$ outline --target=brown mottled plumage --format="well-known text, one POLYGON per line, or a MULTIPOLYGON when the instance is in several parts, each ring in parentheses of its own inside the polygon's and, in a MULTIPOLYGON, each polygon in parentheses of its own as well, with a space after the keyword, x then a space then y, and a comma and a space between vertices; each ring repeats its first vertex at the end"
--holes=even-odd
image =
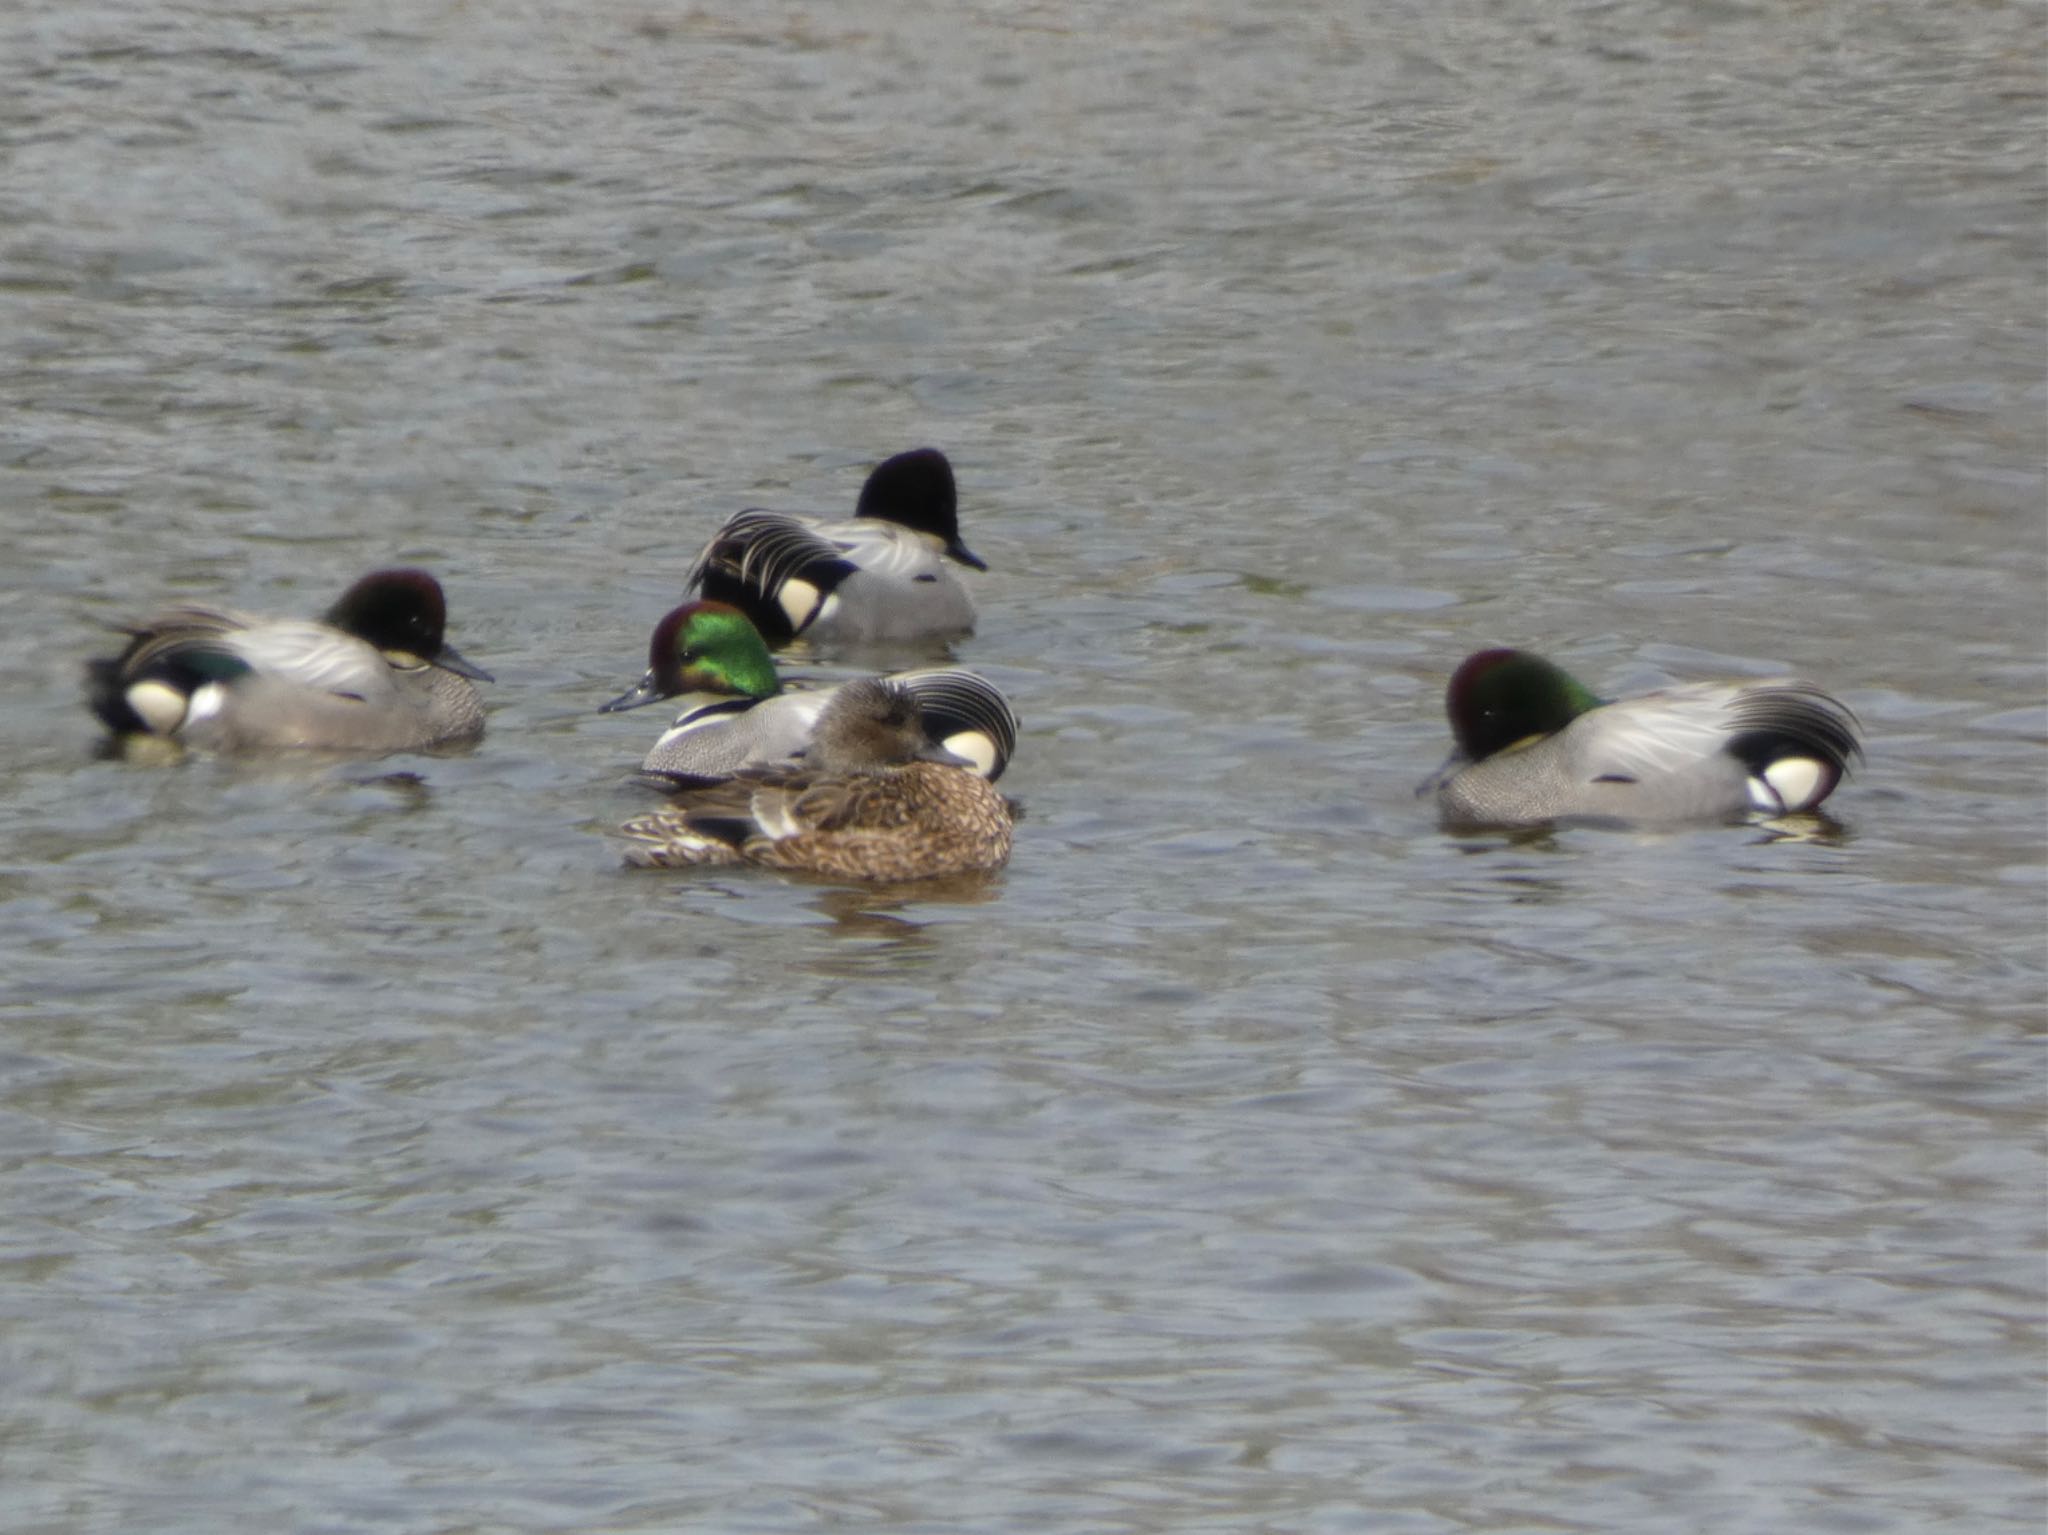
POLYGON ((1010 804, 984 779, 927 741, 914 697, 880 679, 864 679, 844 685, 819 719, 807 766, 753 771, 723 784, 684 794, 669 806, 625 823, 626 862, 643 867, 752 864, 850 879, 891 882, 1001 868, 1010 854, 1013 816, 1010 804))

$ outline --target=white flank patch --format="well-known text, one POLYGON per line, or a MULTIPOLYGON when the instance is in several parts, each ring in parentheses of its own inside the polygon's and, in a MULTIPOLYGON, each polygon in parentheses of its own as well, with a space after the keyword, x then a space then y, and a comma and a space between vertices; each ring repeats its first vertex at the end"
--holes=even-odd
MULTIPOLYGON (((1828 771, 1824 764, 1812 758, 1792 757, 1773 762, 1764 770, 1763 779, 1787 812, 1807 809, 1821 784, 1825 781, 1828 771)), ((1752 797, 1757 793, 1753 786, 1752 797)))
POLYGON ((791 813, 796 797, 775 792, 753 794, 749 808, 761 834, 772 840, 781 840, 795 835, 804 829, 791 813))
POLYGON ((801 630, 812 617, 819 604, 819 591, 815 584, 793 577, 783 582, 776 594, 778 603, 782 608, 792 629, 801 630))
POLYGON ((184 722, 188 711, 188 696, 181 691, 157 680, 143 680, 132 685, 126 690, 125 701, 152 733, 170 736, 184 722))
POLYGON ((940 743, 946 750, 966 759, 976 773, 985 778, 991 774, 996 760, 996 750, 993 741, 978 729, 954 733, 940 743))

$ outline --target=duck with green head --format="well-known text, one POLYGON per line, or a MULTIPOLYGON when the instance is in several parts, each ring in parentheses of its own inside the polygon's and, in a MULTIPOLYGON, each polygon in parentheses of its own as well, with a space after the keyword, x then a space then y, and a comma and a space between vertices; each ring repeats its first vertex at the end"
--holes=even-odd
POLYGON ((837 687, 819 719, 803 764, 753 768, 724 783, 680 794, 668 806, 624 824, 627 863, 644 867, 749 864, 845 879, 891 882, 993 870, 1008 861, 1015 810, 987 780, 932 740, 914 694, 888 678, 864 678, 837 687))
POLYGON ((1780 816, 1815 810, 1832 792, 1861 753, 1858 722, 1846 705, 1810 683, 1788 679, 1694 683, 1617 701, 1605 701, 1556 665, 1527 651, 1494 648, 1467 657, 1450 680, 1445 703, 1458 749, 1423 789, 1434 789, 1444 818, 1458 824, 1516 825, 1576 817, 1647 823, 1723 818, 1752 813, 1780 816))
MULTIPOLYGON (((645 758, 641 771, 680 787, 718 782, 750 767, 801 762, 837 687, 786 687, 759 632, 743 612, 725 603, 706 600, 686 604, 665 615, 652 632, 647 673, 637 686, 601 707, 603 712, 620 712, 667 699, 679 699, 682 709, 645 758)), ((942 666, 894 674, 889 680, 914 698, 933 739, 991 781, 1000 777, 1015 746, 1018 722, 1004 695, 978 673, 942 666)))

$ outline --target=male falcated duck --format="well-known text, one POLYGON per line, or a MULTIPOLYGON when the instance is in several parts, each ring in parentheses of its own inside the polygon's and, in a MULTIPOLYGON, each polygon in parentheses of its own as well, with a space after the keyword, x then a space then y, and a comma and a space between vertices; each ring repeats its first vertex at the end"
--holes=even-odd
POLYGON ((664 808, 626 822, 626 862, 643 867, 749 864, 865 881, 891 882, 998 869, 1010 856, 1013 808, 991 784, 928 739, 914 695, 886 678, 867 678, 841 685, 819 720, 803 766, 751 770, 721 785, 684 794, 664 808))
POLYGON ((891 457, 872 470, 860 494, 853 519, 840 521, 758 508, 738 512, 713 535, 691 569, 684 590, 743 610, 771 645, 781 647, 801 636, 814 642, 848 644, 945 638, 973 632, 976 609, 948 561, 985 571, 987 565, 960 540, 955 474, 943 452, 925 447, 891 457))
MULTIPOLYGON (((665 699, 680 699, 681 711, 644 759, 641 772, 679 787, 703 786, 750 768, 799 764, 837 687, 786 689, 760 633, 742 612, 721 602, 697 601, 665 614, 652 634, 648 671, 637 686, 605 705, 602 712, 624 711, 665 699)), ((989 780, 999 778, 1015 746, 1018 722, 1004 695, 980 675, 963 669, 934 667, 893 674, 887 681, 914 697, 932 745, 940 746, 989 780)))
POLYGON ((231 752, 302 748, 373 754, 474 740, 485 728, 481 700, 470 679, 492 680, 445 642, 446 601, 435 577, 418 569, 386 569, 362 577, 318 620, 264 618, 198 605, 172 607, 125 629, 131 640, 121 655, 88 662, 87 703, 116 737, 155 736, 198 747, 231 752))
POLYGON ((1556 665, 1528 652, 1495 648, 1470 655, 1451 678, 1445 701, 1458 749, 1429 783, 1448 822, 1477 825, 1518 825, 1579 817, 1650 823, 1724 818, 1752 812, 1776 816, 1814 810, 1835 789, 1861 751, 1855 715, 1841 702, 1810 683, 1787 679, 1694 683, 1612 702, 1602 700, 1556 665))

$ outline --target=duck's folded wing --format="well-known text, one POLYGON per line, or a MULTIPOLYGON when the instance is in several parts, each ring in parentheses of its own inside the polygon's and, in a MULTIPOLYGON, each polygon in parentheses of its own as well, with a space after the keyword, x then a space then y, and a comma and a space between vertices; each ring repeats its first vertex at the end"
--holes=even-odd
POLYGON ((771 643, 786 643, 812 619, 822 602, 857 566, 846 557, 846 545, 820 531, 809 519, 763 509, 751 509, 735 515, 706 543, 684 585, 706 599, 726 602, 746 613, 771 643))
POLYGON ((1738 688, 1722 683, 1701 683, 1617 701, 1583 715, 1566 729, 1572 738, 1574 772, 1582 781, 1624 783, 1662 780, 1695 769, 1719 755, 1729 740, 1738 688))
POLYGON ((247 626, 247 619, 230 611, 198 606, 183 606, 162 610, 143 622, 123 626, 131 641, 113 666, 118 675, 127 679, 139 676, 183 653, 231 656, 235 653, 225 637, 247 626))
POLYGON ((896 523, 874 518, 860 518, 833 527, 833 539, 851 564, 867 574, 892 583, 948 579, 941 551, 930 539, 896 523))
POLYGON ((891 793, 891 780, 885 776, 859 774, 819 779, 755 796, 755 816, 771 836, 784 837, 812 831, 826 832, 885 829, 904 821, 907 814, 899 797, 891 793), (774 805, 780 829, 771 831, 767 815, 769 794, 780 794, 774 805))
POLYGON ((676 803, 626 821, 619 829, 627 844, 623 855, 628 864, 643 867, 668 867, 708 862, 730 862, 737 858, 739 848, 757 832, 748 806, 749 794, 741 785, 726 783, 695 791, 676 803))
POLYGON ((652 842, 695 838, 721 841, 735 848, 756 837, 778 838, 806 828, 795 823, 792 817, 809 780, 798 770, 787 767, 755 767, 720 782, 683 788, 668 806, 628 821, 621 829, 627 837, 652 842))
POLYGON ((230 633, 225 640, 256 671, 298 687, 353 699, 372 700, 382 696, 392 688, 392 664, 368 643, 322 624, 304 621, 277 621, 230 633))
POLYGON ((1702 683, 1621 701, 1584 716, 1572 729, 1590 726, 1574 760, 1590 781, 1623 783, 1679 779, 1712 771, 1714 763, 1738 763, 1750 780, 1754 808, 1783 811, 1805 808, 1823 800, 1860 753, 1857 720, 1845 705, 1815 686, 1792 679, 1741 684, 1702 683), (1809 770, 1790 771, 1801 763, 1809 770))

